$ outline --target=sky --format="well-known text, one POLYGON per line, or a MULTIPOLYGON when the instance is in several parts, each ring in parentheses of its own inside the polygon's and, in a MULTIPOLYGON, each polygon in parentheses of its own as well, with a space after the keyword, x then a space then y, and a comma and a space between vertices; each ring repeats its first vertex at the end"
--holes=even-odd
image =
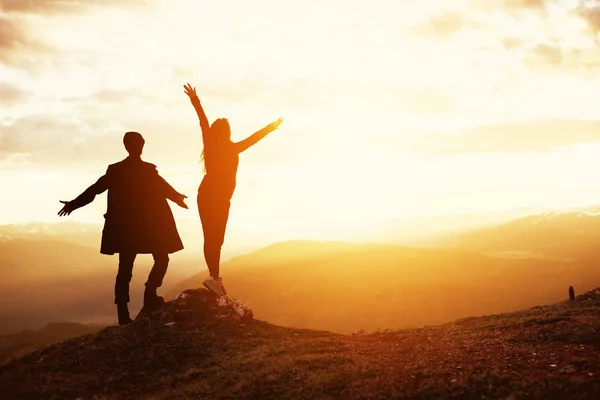
MULTIPOLYGON (((539 0, 372 0, 368 2, 333 0, 280 1, 114 0, 98 1, 0 0, 0 223, 58 220, 59 200, 71 200, 105 172, 107 165, 126 157, 121 138, 127 130, 141 131, 146 140, 144 155, 175 188, 188 196, 189 211, 172 206, 177 219, 198 219, 194 198, 203 173, 199 158, 202 146, 197 117, 182 87, 187 82, 195 86, 209 119, 229 118, 233 140, 241 140, 281 116, 285 119, 280 128, 241 156, 229 227, 242 229, 294 227, 323 224, 530 207, 553 208, 600 204, 600 114, 600 57, 597 34, 600 27, 600 1, 539 0)), ((101 222, 106 202, 104 195, 89 206, 70 215, 71 219, 101 222)))

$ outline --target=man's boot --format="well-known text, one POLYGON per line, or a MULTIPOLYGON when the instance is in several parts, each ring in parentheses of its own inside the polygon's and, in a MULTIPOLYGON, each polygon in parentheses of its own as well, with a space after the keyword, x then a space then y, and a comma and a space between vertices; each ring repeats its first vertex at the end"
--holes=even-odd
POLYGON ((130 317, 127 303, 126 303, 117 304, 118 319, 119 325, 124 325, 132 323, 133 321, 130 317))
POLYGON ((146 314, 146 312, 151 312, 161 307, 164 303, 163 297, 158 296, 156 292, 156 288, 152 288, 147 286, 144 293, 144 301, 143 310, 146 314))

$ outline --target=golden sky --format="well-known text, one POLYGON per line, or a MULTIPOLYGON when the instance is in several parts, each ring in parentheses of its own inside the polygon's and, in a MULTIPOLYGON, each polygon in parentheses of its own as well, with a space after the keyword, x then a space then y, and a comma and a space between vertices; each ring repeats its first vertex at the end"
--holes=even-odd
MULTIPOLYGON (((537 0, 396 0, 216 1, 179 0, 35 1, 0 0, 0 185, 2 192, 0 224, 31 220, 58 221, 59 199, 71 200, 104 172, 107 164, 123 159, 122 134, 135 129, 146 137, 145 159, 158 165, 159 172, 179 190, 189 195, 190 211, 176 210, 177 218, 196 218, 195 193, 201 178, 201 138, 196 116, 181 86, 188 81, 196 87, 210 121, 223 116, 230 120, 233 140, 239 140, 281 116, 286 119, 280 129, 241 156, 237 190, 232 202, 231 227, 291 226, 321 219, 324 224, 443 213, 506 209, 525 206, 561 207, 600 203, 600 57, 596 35, 600 25, 600 3, 595 1, 537 0)), ((101 221, 105 198, 73 214, 71 218, 101 221)))

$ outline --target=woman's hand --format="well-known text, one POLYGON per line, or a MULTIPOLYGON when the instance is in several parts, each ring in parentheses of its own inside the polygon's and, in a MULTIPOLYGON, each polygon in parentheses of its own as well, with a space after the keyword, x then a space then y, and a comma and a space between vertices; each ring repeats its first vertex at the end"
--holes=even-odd
POLYGON ((274 131, 274 130, 278 129, 278 128, 281 124, 283 122, 283 118, 281 116, 277 121, 270 123, 267 127, 270 131, 274 131))
POLYGON ((195 87, 194 89, 189 83, 185 85, 184 86, 184 92, 191 98, 197 97, 196 91, 195 87))

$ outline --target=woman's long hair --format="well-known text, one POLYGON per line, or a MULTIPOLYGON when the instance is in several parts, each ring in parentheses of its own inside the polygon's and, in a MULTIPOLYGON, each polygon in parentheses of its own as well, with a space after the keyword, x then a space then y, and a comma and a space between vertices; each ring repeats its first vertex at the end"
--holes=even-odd
POLYGON ((204 143, 204 147, 201 154, 201 160, 204 165, 203 169, 205 173, 211 168, 215 160, 220 158, 219 155, 225 151, 227 145, 231 144, 231 134, 229 122, 226 118, 219 118, 213 122, 210 128, 210 131, 206 138, 208 140, 204 143), (206 166, 210 164, 210 168, 206 166))

